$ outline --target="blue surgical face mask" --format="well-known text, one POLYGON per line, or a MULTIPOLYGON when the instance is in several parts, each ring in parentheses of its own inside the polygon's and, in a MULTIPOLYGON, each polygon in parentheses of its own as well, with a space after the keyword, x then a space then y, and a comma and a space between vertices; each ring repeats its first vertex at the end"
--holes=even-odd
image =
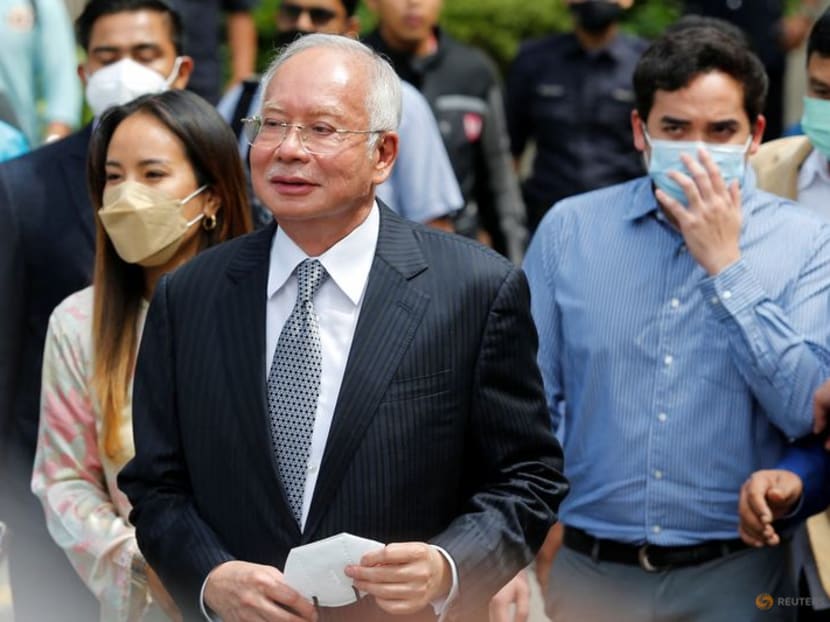
POLYGON ((826 158, 830 159, 830 101, 811 97, 804 97, 804 108, 801 123, 803 129, 813 147, 817 149, 826 158))
POLYGON ((650 156, 646 156, 648 172, 656 187, 664 191, 670 196, 685 205, 689 202, 682 188, 668 174, 671 170, 690 175, 680 156, 685 153, 695 159, 698 159, 698 149, 703 148, 709 153, 718 167, 727 187, 734 180, 742 183, 746 166, 746 154, 753 137, 749 136, 743 145, 731 144, 709 143, 701 141, 681 141, 652 139, 645 128, 642 128, 647 144, 650 148, 650 156))

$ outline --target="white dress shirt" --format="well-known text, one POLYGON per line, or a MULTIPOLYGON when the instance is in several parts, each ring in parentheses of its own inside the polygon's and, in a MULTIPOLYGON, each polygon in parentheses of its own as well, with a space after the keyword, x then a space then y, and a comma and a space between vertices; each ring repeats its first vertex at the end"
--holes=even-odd
MULTIPOLYGON (((313 428, 302 507, 300 529, 304 529, 332 420, 376 248, 379 230, 379 210, 375 206, 364 221, 348 235, 317 258, 329 274, 317 292, 312 302, 318 321, 322 358, 320 394, 313 428)), ((280 333, 295 305, 299 283, 293 270, 308 257, 282 229, 278 228, 271 249, 267 291, 266 322, 266 367, 264 371, 267 380, 280 333)))

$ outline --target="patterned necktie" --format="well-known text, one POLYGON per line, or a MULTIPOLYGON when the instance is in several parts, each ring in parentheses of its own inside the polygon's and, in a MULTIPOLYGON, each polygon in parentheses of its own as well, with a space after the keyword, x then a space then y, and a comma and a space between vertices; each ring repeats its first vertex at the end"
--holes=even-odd
POLYGON ((318 326, 312 299, 328 274, 317 259, 306 259, 297 267, 298 291, 295 305, 279 337, 267 384, 272 443, 276 455, 280 475, 292 512, 300 525, 308 459, 315 416, 319 396, 322 358, 318 326))

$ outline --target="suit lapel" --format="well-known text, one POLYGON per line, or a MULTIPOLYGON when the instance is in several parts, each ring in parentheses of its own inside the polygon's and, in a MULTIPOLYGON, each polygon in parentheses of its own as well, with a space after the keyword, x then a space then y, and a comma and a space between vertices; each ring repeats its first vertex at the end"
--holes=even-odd
POLYGON ((749 160, 756 172, 757 186, 761 190, 797 201, 798 197, 798 180, 802 166, 810 154, 813 148, 808 138, 804 136, 796 136, 778 139, 763 145, 758 153, 749 160))
MULTIPOLYGON (((273 459, 266 402, 265 373, 265 318, 267 283, 271 243, 276 229, 276 223, 250 234, 232 260, 227 270, 228 286, 217 302, 217 310, 222 338, 221 354, 225 363, 229 387, 233 387, 231 405, 234 411, 231 415, 241 419, 240 428, 247 441, 246 447, 252 448, 249 457, 257 474, 265 478, 269 489, 281 491, 283 503, 273 504, 288 517, 284 524, 296 524, 288 505, 273 459)), ((300 538, 298 528, 295 538, 300 538)))
POLYGON ((311 541, 349 464, 377 410, 377 406, 397 368, 429 304, 429 297, 411 284, 409 280, 426 269, 427 265, 414 236, 412 227, 387 208, 382 207, 378 244, 339 395, 302 541, 311 541))
POLYGON ((806 137, 797 144, 796 157, 797 166, 791 168, 788 172, 786 180, 786 187, 782 189, 787 194, 782 194, 796 202, 798 199, 798 178, 801 168, 813 149, 812 145, 806 137))
POLYGON ((81 130, 65 139, 64 143, 67 150, 67 157, 59 159, 66 187, 77 212, 85 234, 93 246, 95 241, 94 209, 91 205, 86 183, 86 178, 84 174, 78 175, 79 171, 85 172, 87 155, 93 125, 89 124, 81 130))

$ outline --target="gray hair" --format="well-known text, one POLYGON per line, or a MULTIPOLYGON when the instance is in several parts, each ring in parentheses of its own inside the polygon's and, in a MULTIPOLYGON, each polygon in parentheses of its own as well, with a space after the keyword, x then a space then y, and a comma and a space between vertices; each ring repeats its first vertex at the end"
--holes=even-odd
POLYGON ((265 93, 279 68, 291 58, 309 49, 324 48, 336 50, 344 55, 348 54, 365 60, 370 80, 365 102, 368 115, 369 129, 386 131, 397 130, 401 116, 401 89, 400 80, 392 66, 382 57, 369 47, 353 38, 341 35, 316 33, 303 36, 283 47, 271 63, 263 76, 261 93, 265 93))

